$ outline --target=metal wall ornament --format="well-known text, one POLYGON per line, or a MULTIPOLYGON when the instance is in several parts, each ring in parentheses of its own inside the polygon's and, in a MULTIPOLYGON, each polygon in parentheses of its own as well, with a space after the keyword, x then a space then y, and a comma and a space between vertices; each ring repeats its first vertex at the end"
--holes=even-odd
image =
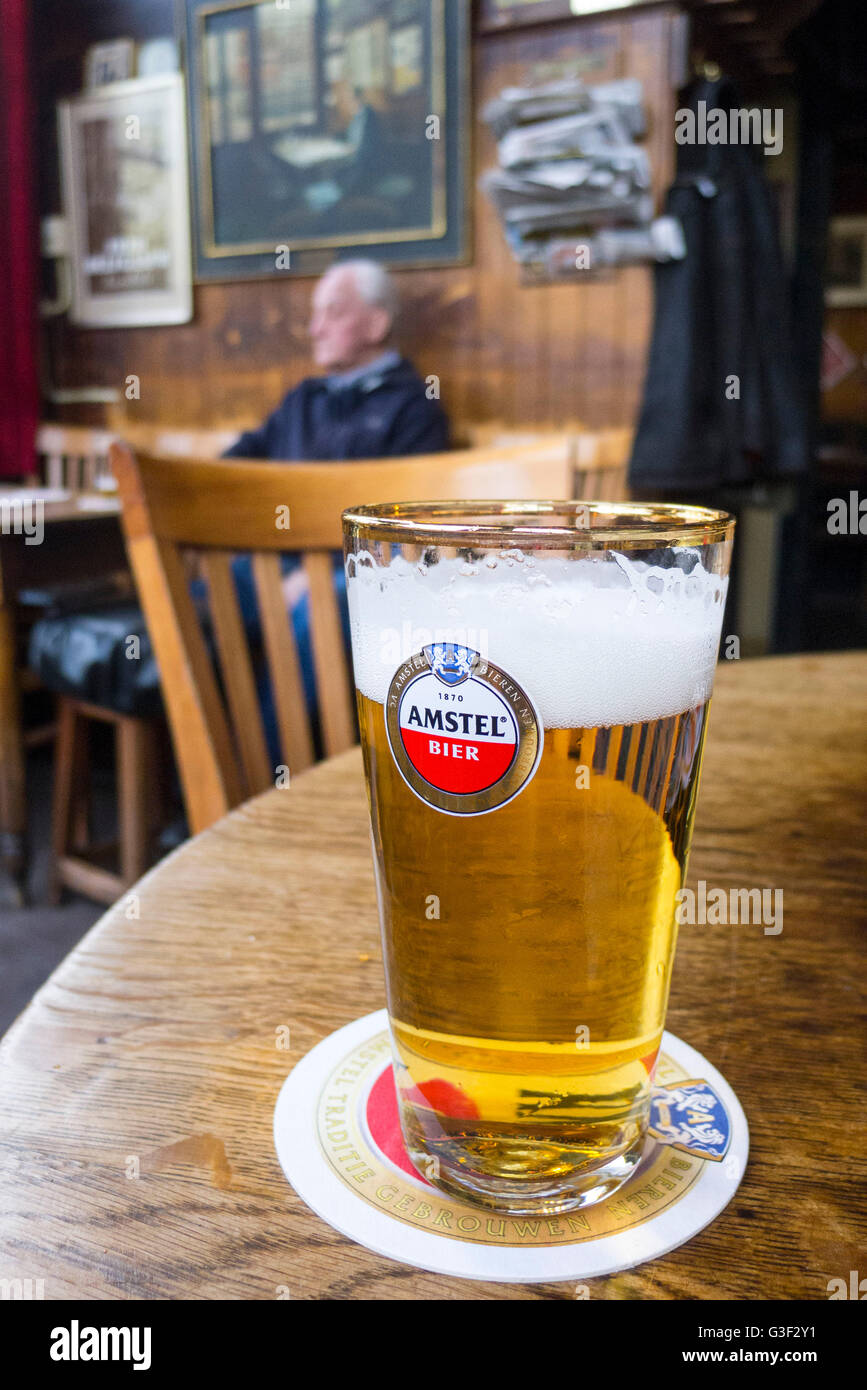
POLYGON ((192 316, 188 170, 183 78, 176 72, 113 83, 59 103, 58 112, 64 205, 69 227, 72 291, 71 319, 88 327, 150 326, 186 323, 192 316))
POLYGON ((195 274, 200 281, 317 273, 335 257, 361 255, 404 266, 456 264, 467 259, 469 136, 469 7, 464 0, 295 0, 185 0, 194 208, 195 274))

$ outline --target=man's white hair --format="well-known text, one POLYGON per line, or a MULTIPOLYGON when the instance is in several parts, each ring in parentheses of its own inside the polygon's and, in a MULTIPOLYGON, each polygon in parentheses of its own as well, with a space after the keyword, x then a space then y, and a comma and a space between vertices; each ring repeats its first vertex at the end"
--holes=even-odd
POLYGON ((359 293, 366 303, 385 310, 391 323, 394 323, 399 307, 398 295, 394 280, 382 264, 370 259, 357 258, 338 262, 331 270, 349 270, 352 274, 359 293))

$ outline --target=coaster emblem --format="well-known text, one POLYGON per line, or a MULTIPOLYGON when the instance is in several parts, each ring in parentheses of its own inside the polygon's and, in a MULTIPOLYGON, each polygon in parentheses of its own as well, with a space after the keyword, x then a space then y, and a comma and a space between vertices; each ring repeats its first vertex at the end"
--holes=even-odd
POLYGON ((718 1162, 725 1157, 731 1138, 731 1121, 722 1100, 705 1080, 682 1084, 676 1083, 668 1086, 655 1088, 652 1094, 649 1133, 658 1140, 684 1152, 705 1159, 718 1162))

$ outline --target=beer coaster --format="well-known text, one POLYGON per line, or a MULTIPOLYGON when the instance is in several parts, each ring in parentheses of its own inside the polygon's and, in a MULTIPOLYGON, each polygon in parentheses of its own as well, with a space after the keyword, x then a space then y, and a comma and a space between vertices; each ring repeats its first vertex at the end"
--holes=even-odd
POLYGON ((409 1159, 400 1134, 386 1010, 356 1020, 326 1038, 296 1065, 280 1091, 274 1117, 275 1147, 284 1173, 299 1196, 328 1224, 366 1248, 400 1262, 455 1277, 502 1282, 544 1282, 610 1275, 662 1256, 693 1238, 727 1206, 743 1177, 749 1146, 748 1126, 740 1103, 725 1079, 701 1054, 667 1031, 664 1035, 654 1078, 650 1131, 642 1160, 626 1183, 597 1204, 558 1216, 498 1214, 453 1198, 429 1184, 409 1159))

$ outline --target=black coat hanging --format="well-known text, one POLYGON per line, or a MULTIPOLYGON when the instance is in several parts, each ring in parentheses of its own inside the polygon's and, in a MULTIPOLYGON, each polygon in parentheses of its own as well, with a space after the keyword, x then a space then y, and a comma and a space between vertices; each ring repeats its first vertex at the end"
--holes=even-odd
MULTIPOLYGON (((655 272, 655 316, 641 411, 630 468, 630 485, 646 494, 649 489, 694 491, 747 482, 792 477, 806 470, 808 454, 804 412, 798 393, 790 329, 786 282, 774 214, 761 161, 768 157, 755 144, 679 144, 676 177, 666 199, 666 213, 681 220, 686 244, 685 259, 658 265, 655 272)), ((689 108, 699 117, 698 102, 706 102, 706 112, 738 110, 742 103, 730 80, 696 82, 690 94, 689 108)))

